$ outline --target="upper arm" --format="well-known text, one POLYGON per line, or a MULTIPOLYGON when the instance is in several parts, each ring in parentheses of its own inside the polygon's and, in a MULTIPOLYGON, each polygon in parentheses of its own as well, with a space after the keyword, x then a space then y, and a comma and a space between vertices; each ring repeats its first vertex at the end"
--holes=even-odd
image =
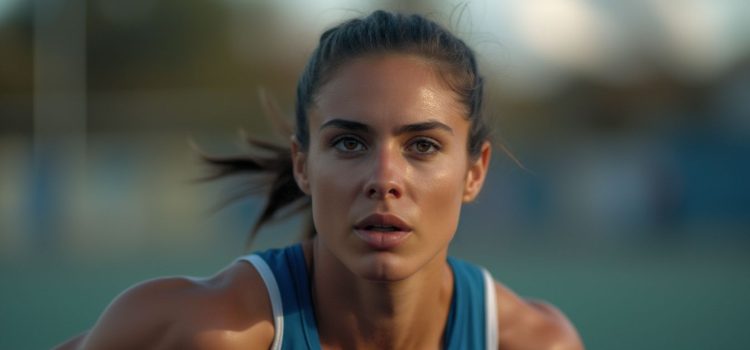
POLYGON ((158 279, 144 282, 124 291, 109 305, 91 330, 58 346, 60 350, 85 349, 183 348, 209 349, 269 348, 274 336, 273 318, 269 299, 262 279, 255 269, 248 264, 234 264, 210 279, 200 280, 179 277, 158 279))
POLYGON ((553 346, 550 348, 559 349, 579 350, 583 349, 583 344, 577 331, 568 318, 556 307, 548 303, 541 301, 534 301, 530 300, 526 302, 538 311, 542 315, 540 317, 544 319, 546 324, 544 328, 547 337, 553 346))
POLYGON ((496 283, 496 293, 498 312, 499 341, 501 349, 543 349, 566 350, 583 350, 584 346, 575 328, 563 313, 552 305, 542 301, 526 300, 518 296, 501 284, 496 283))
POLYGON ((123 292, 109 305, 89 332, 78 344, 78 349, 92 349, 143 348, 152 347, 166 340, 174 320, 173 316, 177 305, 184 296, 187 291, 194 287, 194 282, 184 278, 167 278, 143 282, 123 292))

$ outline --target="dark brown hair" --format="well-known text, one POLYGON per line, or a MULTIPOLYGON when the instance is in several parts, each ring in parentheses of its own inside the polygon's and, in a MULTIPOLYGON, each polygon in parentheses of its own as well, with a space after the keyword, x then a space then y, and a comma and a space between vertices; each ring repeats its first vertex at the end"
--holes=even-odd
MULTIPOLYGON (((480 153, 483 142, 489 139, 489 129, 482 115, 483 79, 479 74, 475 54, 464 42, 438 24, 420 15, 406 15, 381 11, 376 11, 366 17, 349 20, 324 32, 321 36, 318 46, 312 54, 298 82, 296 97, 294 135, 304 151, 309 145, 308 111, 318 91, 343 63, 355 58, 370 54, 387 53, 411 54, 432 62, 446 83, 456 94, 459 100, 466 108, 467 117, 471 124, 467 148, 470 156, 475 159, 480 153)), ((248 138, 254 152, 245 156, 235 157, 220 157, 204 156, 205 161, 216 171, 206 179, 215 179, 237 174, 251 174, 250 187, 239 195, 266 193, 268 199, 260 216, 251 231, 248 240, 248 246, 264 224, 298 211, 307 211, 309 217, 310 199, 298 187, 293 176, 290 149, 248 138)), ((303 237, 311 237, 316 233, 310 218, 303 237)))

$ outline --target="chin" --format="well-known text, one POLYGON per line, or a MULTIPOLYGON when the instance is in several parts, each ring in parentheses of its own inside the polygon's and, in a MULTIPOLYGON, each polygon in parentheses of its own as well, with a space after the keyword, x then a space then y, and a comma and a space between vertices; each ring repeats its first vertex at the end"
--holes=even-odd
POLYGON ((362 278, 374 282, 397 282, 405 279, 414 274, 416 269, 403 258, 396 256, 392 253, 381 253, 372 253, 360 258, 361 260, 356 263, 356 269, 354 272, 362 278))

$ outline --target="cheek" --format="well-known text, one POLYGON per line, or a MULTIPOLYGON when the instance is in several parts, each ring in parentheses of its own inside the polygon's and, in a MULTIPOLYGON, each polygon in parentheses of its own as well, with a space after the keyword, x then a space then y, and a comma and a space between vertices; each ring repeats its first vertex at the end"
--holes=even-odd
POLYGON ((342 227, 349 226, 347 215, 349 207, 357 194, 355 181, 354 177, 348 174, 350 170, 340 168, 336 162, 326 162, 324 158, 320 158, 309 168, 310 174, 310 186, 312 201, 313 217, 316 229, 320 232, 331 232, 340 230, 342 227))
POLYGON ((417 200, 417 204, 420 209, 422 221, 430 230, 443 232, 452 235, 457 226, 462 203, 465 174, 463 167, 457 166, 454 161, 449 164, 436 166, 430 171, 428 176, 420 176, 420 179, 412 182, 416 187, 414 196, 417 200))

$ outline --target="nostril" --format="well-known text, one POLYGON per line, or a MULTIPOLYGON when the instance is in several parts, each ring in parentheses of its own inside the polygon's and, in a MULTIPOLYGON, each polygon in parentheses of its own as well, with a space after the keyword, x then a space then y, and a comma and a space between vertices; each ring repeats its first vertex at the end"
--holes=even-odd
POLYGON ((384 199, 387 197, 400 198, 401 194, 401 189, 396 185, 392 183, 370 183, 366 188, 364 192, 368 198, 377 199, 384 199))

